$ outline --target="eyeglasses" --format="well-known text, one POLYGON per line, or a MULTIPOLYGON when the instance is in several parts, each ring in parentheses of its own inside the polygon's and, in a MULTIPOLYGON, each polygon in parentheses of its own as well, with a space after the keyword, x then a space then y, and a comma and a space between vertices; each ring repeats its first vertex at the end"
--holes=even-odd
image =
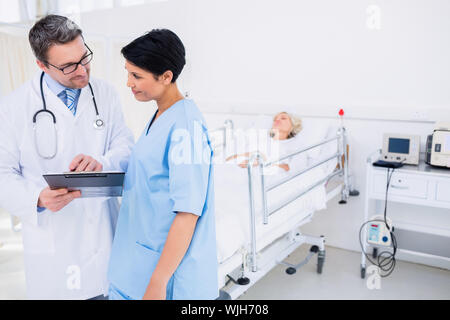
POLYGON ((75 72, 78 68, 78 64, 84 66, 90 63, 93 57, 93 53, 91 49, 85 44, 86 47, 89 51, 89 53, 82 58, 78 63, 73 63, 66 66, 62 68, 58 67, 47 62, 46 63, 51 66, 59 70, 65 75, 75 72))

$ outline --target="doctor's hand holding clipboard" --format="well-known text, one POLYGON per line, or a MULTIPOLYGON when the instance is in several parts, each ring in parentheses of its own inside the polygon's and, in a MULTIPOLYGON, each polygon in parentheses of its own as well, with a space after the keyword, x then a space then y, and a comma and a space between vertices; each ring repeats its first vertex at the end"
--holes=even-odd
MULTIPOLYGON (((57 212, 69 204, 73 200, 81 197, 81 191, 77 190, 73 191, 70 191, 66 188, 64 188, 53 190, 49 187, 44 188, 39 195, 38 204, 38 208, 45 208, 53 212, 57 212)), ((103 170, 103 165, 92 157, 82 154, 78 154, 72 161, 69 166, 69 170, 75 172, 93 172, 91 171, 99 172, 103 170)))

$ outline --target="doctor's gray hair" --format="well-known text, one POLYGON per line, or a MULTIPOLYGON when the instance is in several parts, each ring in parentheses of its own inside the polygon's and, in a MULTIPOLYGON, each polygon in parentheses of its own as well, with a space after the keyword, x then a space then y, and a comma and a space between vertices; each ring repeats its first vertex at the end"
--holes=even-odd
POLYGON ((29 33, 29 41, 34 54, 37 59, 47 65, 47 52, 52 45, 59 44, 64 44, 75 40, 78 36, 82 36, 82 30, 72 21, 66 17, 57 15, 47 15, 35 23, 35 24, 31 29, 29 33))

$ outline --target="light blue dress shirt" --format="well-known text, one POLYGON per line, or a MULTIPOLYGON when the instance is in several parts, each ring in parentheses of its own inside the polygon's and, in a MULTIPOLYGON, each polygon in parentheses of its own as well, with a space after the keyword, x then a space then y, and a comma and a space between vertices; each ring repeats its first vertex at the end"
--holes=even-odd
MULTIPOLYGON (((61 93, 67 89, 69 89, 58 82, 52 78, 47 74, 44 75, 44 80, 48 87, 54 94, 60 98, 65 105, 66 105, 66 100, 61 98, 61 93)), ((75 97, 74 106, 75 110, 76 110, 81 90, 82 89, 78 89, 78 91, 75 97)))
POLYGON ((216 240, 214 210, 214 186, 212 158, 213 154, 204 119, 193 101, 184 99, 174 104, 155 120, 147 132, 147 127, 132 151, 124 183, 124 191, 110 259, 108 278, 111 284, 110 298, 129 299, 139 299, 143 297, 166 242, 169 230, 178 212, 187 212, 199 216, 190 245, 184 257, 168 283, 166 295, 167 299, 216 299, 218 295, 218 266, 216 250, 216 240))

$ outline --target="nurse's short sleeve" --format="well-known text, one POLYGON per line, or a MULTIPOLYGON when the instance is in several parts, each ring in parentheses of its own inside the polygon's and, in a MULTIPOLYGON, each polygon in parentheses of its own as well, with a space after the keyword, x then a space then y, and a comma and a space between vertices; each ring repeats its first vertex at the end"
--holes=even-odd
POLYGON ((170 197, 173 202, 173 212, 186 212, 201 216, 206 203, 209 184, 211 183, 212 177, 211 163, 212 153, 210 142, 206 128, 200 120, 183 120, 175 125, 170 135, 168 155, 170 197))

